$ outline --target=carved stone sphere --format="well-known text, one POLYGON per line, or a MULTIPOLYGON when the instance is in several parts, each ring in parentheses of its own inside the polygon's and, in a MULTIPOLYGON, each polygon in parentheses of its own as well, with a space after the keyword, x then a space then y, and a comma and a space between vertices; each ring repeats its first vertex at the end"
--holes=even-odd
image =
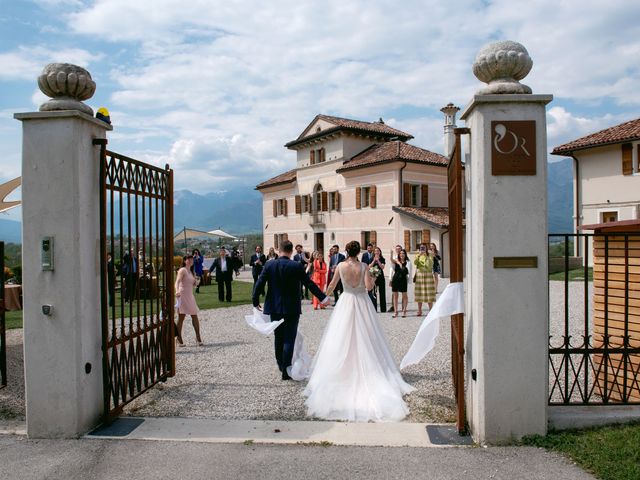
POLYGON ((41 91, 52 99, 46 102, 40 106, 40 111, 73 110, 78 110, 93 116, 93 110, 81 101, 91 98, 95 92, 96 85, 88 71, 78 66, 66 63, 51 63, 44 67, 43 71, 38 78, 38 85, 41 91))
POLYGON ((518 42, 510 41, 499 41, 484 46, 477 55, 473 64, 473 73, 480 80, 488 84, 476 93, 481 94, 532 94, 531 88, 518 82, 525 77, 532 68, 533 63, 525 47, 518 42))

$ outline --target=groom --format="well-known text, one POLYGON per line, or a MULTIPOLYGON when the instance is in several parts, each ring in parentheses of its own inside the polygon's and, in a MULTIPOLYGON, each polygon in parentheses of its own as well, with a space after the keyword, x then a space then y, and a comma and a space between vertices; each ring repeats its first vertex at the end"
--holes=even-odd
POLYGON ((264 314, 271 315, 271 321, 285 320, 275 331, 275 355, 283 380, 290 380, 287 369, 292 363, 293 352, 301 310, 301 303, 300 294, 301 284, 307 287, 325 305, 329 299, 308 276, 305 272, 303 265, 290 259, 293 252, 293 245, 291 241, 285 240, 280 244, 279 256, 276 260, 267 262, 255 285, 253 293, 253 306, 260 309, 259 301, 260 295, 264 293, 265 284, 269 284, 264 306, 264 314))

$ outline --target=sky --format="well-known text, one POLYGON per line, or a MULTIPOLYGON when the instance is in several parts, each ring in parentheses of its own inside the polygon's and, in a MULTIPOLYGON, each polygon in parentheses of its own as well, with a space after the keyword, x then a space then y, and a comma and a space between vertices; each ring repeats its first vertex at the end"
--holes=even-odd
MULTIPOLYGON (((482 85, 470 70, 477 52, 487 43, 508 39, 523 43, 533 60, 533 71, 522 81, 537 93, 555 95, 547 110, 549 149, 578 137, 640 116, 640 2, 623 1, 563 0, 403 0, 243 1, 179 0, 0 0, 0 184, 21 174, 21 124, 12 117, 15 112, 35 111, 47 98, 37 88, 37 76, 50 61, 74 63, 88 69, 97 85, 96 94, 85 102, 95 110, 102 106, 109 108, 114 129, 108 136, 111 150, 158 165, 170 164, 175 170, 175 188, 203 193, 233 189, 252 189, 257 183, 295 167, 295 152, 282 146, 297 137, 318 112, 371 122, 383 117, 385 123, 414 135, 413 145, 442 153, 443 117, 439 109, 450 101, 463 108, 482 85)), ((0 218, 19 218, 19 208, 0 218)))

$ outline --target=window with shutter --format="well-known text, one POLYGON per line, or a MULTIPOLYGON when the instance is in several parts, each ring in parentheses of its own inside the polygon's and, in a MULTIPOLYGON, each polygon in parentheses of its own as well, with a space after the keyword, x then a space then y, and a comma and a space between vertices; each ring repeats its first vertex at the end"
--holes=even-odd
POLYGON ((285 199, 283 199, 283 212, 284 216, 287 216, 288 214, 288 201, 285 197, 285 199))
POLYGON ((375 231, 371 231, 370 233, 370 237, 369 241, 375 246, 377 245, 377 232, 375 231))
POLYGON ((315 152, 314 150, 310 150, 310 163, 311 165, 315 164, 315 152))
POLYGON ((278 207, 277 202, 278 202, 275 198, 273 201, 273 217, 277 217, 277 209, 278 207))
POLYGON ((421 186, 421 207, 426 208, 428 207, 428 185, 425 184, 421 186))
POLYGON ((361 231, 361 248, 363 249, 366 247, 367 243, 367 233, 369 232, 361 231))
POLYGON ((356 209, 360 209, 361 207, 361 187, 356 187, 356 209))
POLYGON ((295 212, 296 214, 300 214, 302 212, 301 197, 300 195, 296 195, 295 198, 295 212))
POLYGON ((334 192, 335 196, 335 207, 336 211, 340 211, 341 207, 341 195, 338 191, 334 192))
POLYGON ((277 249, 279 248, 279 244, 278 239, 279 235, 278 234, 274 234, 274 248, 277 249))
POLYGON ((428 229, 424 229, 422 232, 421 244, 422 243, 423 243, 428 246, 428 245, 430 242, 430 230, 428 229))
POLYGON ((412 205, 410 203, 411 201, 411 185, 407 183, 404 183, 403 188, 403 193, 402 206, 408 207, 412 205))
POLYGON ((321 193, 321 210, 324 211, 328 211, 328 193, 324 191, 322 192, 321 193))
POLYGON ((282 233, 282 239, 283 241, 287 241, 288 239, 288 233, 284 233, 283 235, 282 233))
POLYGON ((622 144, 622 171, 623 175, 630 175, 633 173, 632 152, 632 144, 628 143, 624 143, 626 144, 622 144))
POLYGON ((411 251, 411 231, 409 230, 404 230, 404 248, 407 252, 411 251))
POLYGON ((377 189, 375 185, 370 186, 369 199, 369 206, 372 208, 376 208, 376 195, 377 189))
POLYGON ((325 148, 321 148, 323 149, 320 149, 320 162, 325 162, 326 158, 325 157, 325 148))

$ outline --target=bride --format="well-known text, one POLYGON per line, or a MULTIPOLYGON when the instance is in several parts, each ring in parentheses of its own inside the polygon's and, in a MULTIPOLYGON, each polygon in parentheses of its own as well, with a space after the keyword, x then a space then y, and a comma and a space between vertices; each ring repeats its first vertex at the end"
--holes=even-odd
POLYGON ((402 396, 413 391, 413 387, 404 382, 391 353, 373 305, 366 291, 373 289, 375 280, 368 272, 368 266, 357 259, 361 245, 356 241, 350 241, 346 247, 349 259, 339 264, 326 295, 331 294, 340 279, 344 289, 331 316, 314 359, 311 376, 304 392, 308 415, 329 420, 368 421, 399 421, 407 416, 409 410, 402 396))

